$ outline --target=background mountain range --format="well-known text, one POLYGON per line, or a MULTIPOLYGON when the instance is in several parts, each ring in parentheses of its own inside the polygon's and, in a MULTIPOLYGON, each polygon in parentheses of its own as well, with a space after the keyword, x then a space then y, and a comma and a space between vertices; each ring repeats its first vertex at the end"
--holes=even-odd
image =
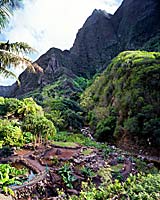
POLYGON ((43 68, 43 72, 32 73, 25 70, 19 77, 21 84, 20 88, 16 82, 11 86, 0 86, 0 95, 6 97, 14 97, 18 98, 31 97, 44 108, 47 118, 53 121, 57 128, 64 130, 76 130, 81 128, 85 125, 90 126, 94 132, 98 140, 116 140, 124 146, 130 143, 156 146, 160 144, 160 125, 159 106, 160 98, 159 94, 160 88, 160 54, 155 52, 160 51, 160 2, 157 0, 124 0, 114 15, 112 15, 102 10, 94 10, 77 34, 76 38, 72 47, 68 50, 63 51, 54 47, 50 49, 35 62, 43 68), (155 51, 151 53, 145 51, 155 51))
POLYGON ((102 10, 94 10, 92 14, 88 18, 81 29, 78 32, 74 43, 70 50, 61 51, 60 49, 52 48, 49 50, 36 61, 44 70, 43 74, 38 73, 34 74, 25 71, 20 75, 21 87, 18 87, 16 83, 11 86, 0 86, 0 95, 10 97, 19 97, 38 88, 43 88, 45 85, 53 83, 62 78, 64 87, 68 84, 69 79, 75 78, 76 76, 80 76, 89 79, 98 72, 102 72, 116 55, 122 51, 140 49, 152 51, 159 51, 160 35, 160 25, 159 21, 160 17, 160 2, 157 0, 145 0, 141 1, 137 0, 124 0, 122 4, 115 13, 114 16, 102 10), (61 77, 66 77, 66 81, 65 79, 61 77))

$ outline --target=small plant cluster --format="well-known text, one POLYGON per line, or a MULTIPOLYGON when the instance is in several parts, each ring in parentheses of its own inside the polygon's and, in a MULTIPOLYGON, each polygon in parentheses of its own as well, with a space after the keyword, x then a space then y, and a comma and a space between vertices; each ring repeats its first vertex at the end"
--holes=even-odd
POLYGON ((64 131, 60 132, 59 132, 51 138, 49 138, 55 140, 53 141, 66 142, 70 142, 75 143, 86 146, 87 147, 94 147, 98 149, 102 149, 103 151, 104 156, 108 157, 106 156, 112 151, 114 151, 105 143, 99 143, 95 141, 90 139, 90 138, 85 136, 81 134, 75 133, 64 131))
POLYGON ((96 175, 93 171, 91 171, 93 170, 88 167, 83 166, 81 169, 82 176, 83 175, 85 176, 83 177, 90 178, 96 175))
POLYGON ((22 180, 18 177, 21 175, 24 175, 28 173, 28 170, 27 169, 23 169, 19 170, 13 167, 9 164, 0 164, 0 189, 2 189, 5 194, 9 194, 14 195, 14 193, 11 188, 8 187, 14 184, 20 185, 22 184, 22 180))
POLYGON ((73 183, 76 179, 72 172, 70 165, 67 163, 66 163, 60 168, 61 169, 57 172, 61 175, 62 179, 66 185, 66 187, 71 188, 72 190, 73 186, 73 183))

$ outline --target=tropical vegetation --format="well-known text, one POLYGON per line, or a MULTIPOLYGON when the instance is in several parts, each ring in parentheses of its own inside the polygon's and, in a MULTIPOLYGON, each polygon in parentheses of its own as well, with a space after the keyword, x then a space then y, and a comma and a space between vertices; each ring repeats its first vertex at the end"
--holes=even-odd
MULTIPOLYGON (((160 141, 160 53, 141 51, 126 51, 119 54, 111 63, 102 74, 97 74, 90 80, 81 76, 70 74, 67 70, 64 76, 57 76, 54 82, 37 89, 25 95, 21 99, 0 97, 0 192, 7 194, 15 195, 11 187, 15 185, 23 184, 23 176, 28 174, 28 170, 24 169, 17 169, 10 164, 4 164, 11 155, 12 158, 22 151, 26 157, 42 169, 47 168, 43 172, 50 172, 47 176, 47 181, 50 177, 52 184, 49 183, 47 189, 43 187, 43 180, 36 187, 40 195, 47 194, 52 188, 55 183, 52 178, 60 180, 62 190, 57 192, 54 187, 54 195, 57 195, 59 199, 82 200, 109 200, 113 199, 148 200, 160 200, 160 173, 153 163, 149 163, 144 162, 145 157, 141 157, 141 160, 132 156, 127 152, 122 151, 114 146, 109 146, 106 141, 113 142, 117 144, 124 141, 131 142, 135 145, 142 146, 149 146, 155 149, 159 147, 160 141), (67 148, 76 152, 71 158, 67 159, 61 156, 67 148), (81 134, 79 130, 85 126, 91 128, 89 135, 81 134), (130 170, 126 171, 127 164, 130 165, 130 170), (54 151, 57 145, 57 152, 54 151)), ((28 44, 21 42, 12 43, 8 42, 0 42, 0 74, 6 77, 11 76, 18 77, 9 70, 13 67, 26 67, 34 72, 43 70, 36 63, 32 63, 26 56, 34 51, 28 44)), ((12 14, 12 10, 18 6, 21 0, 2 0, 0 3, 0 33, 8 22, 12 14)), ((144 48, 148 50, 153 48, 159 52, 159 34, 154 39, 150 39, 146 44, 144 48)), ((18 78, 16 83, 20 84, 18 78)))
MULTIPOLYGON (((40 67, 35 63, 34 64, 29 60, 30 59, 24 56, 34 52, 35 50, 26 43, 22 42, 17 42, 11 43, 8 41, 6 42, 0 41, 0 74, 7 78, 10 76, 16 78, 18 84, 20 84, 20 83, 17 77, 12 71, 11 69, 15 67, 27 68, 33 72, 40 71, 42 71, 40 67)), ((2 0, 0 3, 0 33, 1 33, 3 29, 9 21, 10 17, 12 14, 12 10, 16 8, 19 4, 21 1, 22 0, 17 0, 16 3, 12 0, 2 0)))
POLYGON ((119 54, 111 63, 104 72, 103 74, 96 78, 92 85, 86 89, 81 98, 81 104, 86 111, 87 115, 87 120, 88 122, 96 132, 96 137, 101 141, 114 138, 120 139, 125 135, 129 135, 132 139, 136 138, 136 141, 143 141, 143 143, 147 145, 156 146, 160 144, 160 112, 159 108, 160 96, 160 83, 159 79, 160 75, 160 53, 139 51, 127 51, 119 54))
POLYGON ((28 142, 35 142, 41 143, 43 139, 43 141, 47 141, 49 136, 52 137, 56 134, 56 129, 53 123, 44 116, 44 112, 42 108, 36 104, 32 98, 28 98, 21 100, 20 100, 13 98, 5 98, 1 97, 0 100, 0 117, 1 115, 0 124, 0 139, 2 146, 7 146, 5 145, 14 146, 23 146, 23 145, 28 142))
POLYGON ((15 184, 20 185, 22 184, 22 180, 20 178, 21 175, 24 175, 28 173, 28 170, 26 169, 21 169, 19 170, 13 167, 9 164, 0 164, 0 189, 2 189, 6 194, 10 194, 14 196, 14 192, 12 190, 9 186, 13 185, 15 184))

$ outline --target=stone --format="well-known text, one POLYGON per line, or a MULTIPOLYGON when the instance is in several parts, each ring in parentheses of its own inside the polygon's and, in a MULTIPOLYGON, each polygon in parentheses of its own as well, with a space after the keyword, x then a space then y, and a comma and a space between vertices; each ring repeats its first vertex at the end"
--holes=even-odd
POLYGON ((80 162, 82 161, 78 159, 74 159, 74 162, 78 164, 82 163, 80 162))
POLYGON ((111 160, 108 164, 112 166, 117 165, 117 160, 111 160))
POLYGON ((60 149, 57 149, 55 154, 57 155, 61 155, 62 153, 60 149))
POLYGON ((29 157, 34 160, 36 160, 36 155, 32 154, 29 156, 29 157))
POLYGON ((69 194, 78 195, 79 193, 77 190, 73 189, 68 189, 67 191, 69 194))
POLYGON ((52 155, 48 157, 49 160, 53 160, 54 159, 54 155, 53 157, 52 155))
POLYGON ((150 168, 150 169, 154 167, 154 163, 150 163, 146 165, 148 166, 146 167, 150 168))

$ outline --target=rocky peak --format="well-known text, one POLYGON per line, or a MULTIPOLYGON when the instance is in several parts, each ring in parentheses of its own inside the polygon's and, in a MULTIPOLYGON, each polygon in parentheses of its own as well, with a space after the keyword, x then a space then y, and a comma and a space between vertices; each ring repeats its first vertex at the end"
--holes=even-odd
POLYGON ((0 88, 0 95, 5 96, 19 97, 38 88, 41 88, 48 84, 50 84, 58 80, 59 78, 60 77, 65 75, 70 77, 74 76, 72 71, 71 69, 74 64, 70 56, 70 52, 68 51, 63 51, 59 49, 55 48, 51 48, 36 61, 37 65, 38 64, 42 67, 43 71, 44 72, 33 73, 29 73, 26 69, 19 77, 21 84, 19 88, 16 83, 11 86, 6 88, 4 87, 0 88))
POLYGON ((9 95, 12 87, 12 96, 19 96, 35 89, 38 87, 42 87, 47 84, 51 84, 60 77, 67 76, 73 76, 78 75, 90 78, 97 72, 101 71, 106 68, 111 59, 116 56, 119 52, 130 49, 144 49, 148 46, 150 47, 149 51, 154 51, 159 48, 160 34, 160 25, 159 21, 160 17, 160 1, 156 0, 124 0, 118 10, 112 15, 102 10, 95 9, 92 14, 88 18, 81 29, 78 32, 72 48, 64 51, 56 48, 52 48, 49 50, 36 61, 43 69, 44 73, 31 74, 25 71, 20 75, 21 84, 22 82, 21 88, 15 89, 16 88, 15 84, 8 89, 3 87, 0 88, 0 95, 8 93, 9 95))
POLYGON ((114 54, 111 49, 108 52, 108 48, 115 45, 117 43, 117 39, 115 31, 111 22, 111 19, 112 15, 105 12, 106 11, 100 10, 94 10, 93 12, 86 21, 83 26, 78 32, 74 43, 72 48, 70 50, 71 54, 77 55, 78 59, 81 60, 81 65, 83 66, 87 66, 90 71, 92 76, 96 71, 100 71, 103 68, 102 65, 108 58, 110 59, 115 55, 111 55, 114 54))
POLYGON ((160 25, 159 21, 160 17, 160 1, 156 0, 124 0, 122 4, 116 12, 112 18, 112 22, 114 25, 115 30, 117 30, 117 34, 119 39, 122 50, 131 49, 137 49, 142 48, 144 44, 157 34, 160 30, 160 25))
POLYGON ((89 25, 90 23, 88 22, 92 22, 93 23, 97 21, 95 20, 98 20, 102 18, 106 18, 109 19, 113 16, 109 13, 108 13, 104 10, 98 9, 94 9, 94 10, 89 18, 87 19, 85 24, 89 25))

